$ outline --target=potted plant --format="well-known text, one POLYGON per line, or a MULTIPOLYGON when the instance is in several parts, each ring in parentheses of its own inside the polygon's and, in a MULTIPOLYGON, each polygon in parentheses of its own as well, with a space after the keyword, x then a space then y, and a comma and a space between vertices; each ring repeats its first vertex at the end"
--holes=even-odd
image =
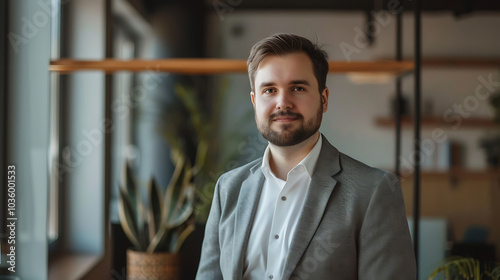
POLYGON ((226 92, 227 82, 226 80, 217 92, 213 102, 214 107, 209 114, 208 105, 201 102, 197 92, 193 88, 177 85, 174 92, 180 103, 164 110, 163 134, 171 148, 183 151, 184 155, 190 154, 195 158, 193 172, 196 195, 196 202, 194 208, 196 219, 199 224, 204 224, 208 218, 215 186, 218 177, 224 172, 234 168, 241 153, 236 150, 249 138, 238 129, 244 127, 253 119, 253 110, 248 111, 239 121, 235 129, 225 133, 221 131, 220 127, 223 99, 226 92))
POLYGON ((163 110, 163 120, 161 128, 162 134, 171 149, 178 150, 193 161, 192 174, 195 191, 194 215, 196 219, 196 229, 189 237, 181 251, 182 257, 181 273, 184 279, 194 279, 201 255, 201 250, 205 229, 205 225, 210 209, 214 190, 218 177, 224 172, 235 167, 234 164, 241 153, 237 150, 240 144, 248 139, 238 129, 245 127, 249 120, 253 119, 253 111, 248 111, 245 117, 240 118, 236 129, 224 133, 221 128, 223 98, 227 84, 223 82, 221 90, 215 91, 215 95, 211 102, 202 102, 200 92, 191 87, 176 85, 174 91, 177 101, 163 110))
POLYGON ((194 229, 194 217, 193 212, 194 198, 194 186, 192 181, 193 171, 191 165, 184 155, 178 150, 172 150, 172 158, 175 165, 174 172, 164 195, 157 185, 153 177, 150 181, 144 196, 131 174, 129 165, 125 165, 124 178, 124 184, 120 187, 119 206, 120 223, 126 235, 134 247, 127 250, 127 279, 179 279, 180 273, 178 251, 185 240, 194 229))
POLYGON ((441 275, 436 279, 457 280, 500 280, 500 264, 498 263, 483 264, 478 260, 473 258, 453 256, 445 259, 442 264, 432 272, 428 279, 433 280, 436 276, 441 275))

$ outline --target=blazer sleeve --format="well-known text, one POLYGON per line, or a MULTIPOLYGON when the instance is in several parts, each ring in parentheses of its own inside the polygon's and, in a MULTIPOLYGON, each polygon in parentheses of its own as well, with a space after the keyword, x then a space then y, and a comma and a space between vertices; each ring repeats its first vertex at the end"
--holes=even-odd
POLYGON ((219 178, 214 191, 214 195, 210 212, 206 225, 200 261, 196 277, 196 280, 223 279, 220 264, 220 254, 219 231, 219 223, 221 215, 221 209, 219 188, 220 180, 219 178))
POLYGON ((358 262, 358 272, 359 280, 376 279, 382 279, 386 280, 395 279, 416 279, 416 263, 411 239, 406 218, 403 198, 399 181, 395 176, 389 173, 384 173, 377 187, 375 188, 365 213, 359 237, 358 262))

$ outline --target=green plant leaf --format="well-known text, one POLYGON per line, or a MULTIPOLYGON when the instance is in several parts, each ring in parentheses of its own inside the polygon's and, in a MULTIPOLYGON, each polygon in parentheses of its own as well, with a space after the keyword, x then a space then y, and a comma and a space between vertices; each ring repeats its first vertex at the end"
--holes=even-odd
POLYGON ((181 208, 181 207, 186 199, 191 193, 194 188, 194 185, 192 184, 193 174, 193 169, 189 163, 190 162, 186 161, 184 166, 183 173, 183 179, 181 183, 181 185, 179 185, 179 191, 176 193, 177 197, 172 201, 176 201, 172 205, 176 206, 175 207, 171 213, 175 213, 176 210, 181 208))
POLYGON ((196 155, 195 164, 193 168, 193 172, 192 176, 194 176, 200 172, 205 165, 207 158, 208 149, 208 145, 207 141, 203 140, 201 140, 198 145, 196 152, 196 155))
POLYGON ((138 195, 135 181, 132 175, 131 167, 127 164, 129 163, 125 164, 124 173, 124 179, 123 181, 125 185, 124 189, 130 199, 131 205, 133 212, 133 213, 137 213, 137 203, 136 203, 138 195))
POLYGON ((454 279, 460 276, 467 279, 481 280, 481 273, 480 262, 472 258, 468 258, 452 256, 445 259, 440 266, 435 269, 428 278, 430 280, 432 279, 440 273, 445 273, 447 279, 454 279))
POLYGON ((158 186, 154 178, 153 177, 148 185, 148 198, 149 203, 148 212, 149 237, 148 244, 150 244, 156 233, 158 229, 161 222, 161 211, 163 208, 163 202, 162 198, 163 198, 161 191, 158 186))
POLYGON ((195 229, 194 223, 190 223, 179 235, 174 244, 172 251, 174 253, 178 253, 182 245, 187 238, 195 229))
POLYGON ((182 178, 185 163, 186 159, 185 158, 180 150, 172 150, 171 152, 172 158, 176 166, 166 191, 166 195, 165 195, 163 204, 164 206, 161 219, 163 220, 167 220, 170 214, 171 209, 172 201, 175 201, 174 196, 174 192, 177 188, 175 187, 182 181, 183 177, 182 178))
POLYGON ((494 268, 492 269, 490 274, 492 278, 492 279, 499 280, 500 280, 500 263, 496 263, 494 268))
POLYGON ((145 248, 148 242, 148 230, 146 222, 147 218, 147 213, 143 203, 139 189, 137 183, 134 178, 132 174, 132 170, 129 164, 125 164, 123 179, 124 177, 125 186, 123 189, 126 193, 129 199, 131 208, 132 210, 131 214, 135 222, 137 232, 136 236, 138 241, 141 245, 140 247, 145 248))
MULTIPOLYGON (((167 221, 166 224, 167 228, 173 228, 178 226, 185 222, 192 214, 194 209, 193 205, 194 203, 194 195, 192 194, 188 194, 188 199, 185 204, 179 207, 177 211, 175 211, 175 214, 170 217, 167 221)), ((191 192, 194 193, 194 191, 191 192)))
POLYGON ((133 209, 131 204, 130 199, 125 191, 120 187, 119 206, 118 204, 119 212, 119 216, 121 225, 126 235, 131 242, 136 248, 137 250, 141 250, 142 248, 139 241, 137 228, 134 217, 133 213, 133 209))
POLYGON ((161 221, 155 234, 148 246, 147 252, 154 252, 157 248, 160 243, 164 238, 167 233, 168 235, 166 224, 170 215, 171 209, 171 205, 174 204, 175 205, 174 193, 177 188, 177 186, 182 179, 182 175, 184 170, 185 158, 180 150, 171 149, 171 155, 172 159, 176 166, 166 191, 165 195, 163 199, 163 207, 161 213, 161 221))

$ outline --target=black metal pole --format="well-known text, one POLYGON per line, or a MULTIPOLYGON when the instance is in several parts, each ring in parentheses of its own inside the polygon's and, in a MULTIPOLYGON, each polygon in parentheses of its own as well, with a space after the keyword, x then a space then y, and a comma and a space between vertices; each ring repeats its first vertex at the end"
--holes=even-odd
POLYGON ((414 147, 415 153, 414 176, 414 223, 413 234, 414 248, 417 265, 417 280, 418 278, 418 269, 419 263, 418 259, 419 255, 419 241, 420 199, 420 165, 421 161, 420 154, 420 143, 421 99, 421 4, 420 0, 414 0, 415 40, 415 51, 414 60, 415 64, 414 68, 415 86, 415 114, 414 118, 415 122, 415 138, 414 147))
MULTIPOLYGON (((400 168, 401 142, 401 110, 402 92, 401 87, 402 77, 397 75, 396 82, 396 98, 394 110, 395 110, 395 158, 395 174, 399 179, 401 175, 400 168)), ((402 14, 404 10, 403 8, 402 11, 397 14, 396 23, 396 60, 401 62, 402 58, 402 14)))
MULTIPOLYGON (((104 231, 105 237, 104 248, 104 255, 102 265, 109 271, 111 268, 111 263, 112 255, 111 251, 110 220, 109 216, 110 210, 110 198, 112 179, 112 149, 113 129, 106 129, 104 135, 104 170, 105 168, 104 177, 104 231)), ((112 0, 105 0, 105 58, 113 58, 113 13, 112 0)), ((113 83, 113 74, 107 73, 106 72, 105 79, 104 116, 106 121, 111 123, 113 127, 116 126, 115 120, 112 111, 113 83)))

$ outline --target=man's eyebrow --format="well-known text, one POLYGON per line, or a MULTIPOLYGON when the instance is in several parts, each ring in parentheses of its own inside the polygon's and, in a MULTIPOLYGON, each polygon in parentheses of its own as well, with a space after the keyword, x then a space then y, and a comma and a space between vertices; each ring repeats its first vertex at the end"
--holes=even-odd
POLYGON ((301 84, 309 86, 311 84, 306 80, 296 80, 292 81, 288 84, 294 85, 301 84))
MULTIPOLYGON (((290 85, 305 85, 310 86, 310 83, 306 80, 294 80, 289 82, 290 85)), ((273 82, 264 82, 262 83, 261 83, 259 88, 261 88, 271 86, 277 85, 273 82)))
POLYGON ((276 84, 273 82, 264 82, 260 84, 259 88, 267 87, 269 86, 273 86, 276 84))

